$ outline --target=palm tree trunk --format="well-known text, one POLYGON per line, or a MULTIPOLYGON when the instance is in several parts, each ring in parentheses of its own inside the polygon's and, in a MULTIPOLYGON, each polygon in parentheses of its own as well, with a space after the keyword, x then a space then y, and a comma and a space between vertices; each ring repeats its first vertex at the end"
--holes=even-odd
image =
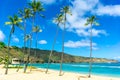
POLYGON ((24 73, 26 73, 27 68, 30 61, 30 57, 31 49, 32 40, 30 40, 30 45, 28 54, 27 59, 27 61, 25 65, 24 73))
POLYGON ((35 58, 37 55, 37 46, 38 36, 38 32, 36 32, 36 45, 35 43, 36 48, 35 53, 35 58))
MULTIPOLYGON (((32 29, 34 26, 35 18, 35 14, 36 14, 34 11, 33 16, 32 29)), ((31 44, 32 46, 32 30, 30 34, 31 36, 31 40, 30 38, 31 44)), ((31 65, 30 65, 32 69, 32 60, 33 62, 32 58, 30 61, 31 65)), ((30 71, 31 73, 31 68, 30 71)))
MULTIPOLYGON (((36 31, 36 45, 35 43, 36 48, 34 56, 35 58, 37 55, 37 47, 38 37, 38 33, 36 31)), ((32 65, 31 63, 30 73, 32 70, 32 65)), ((31 62, 33 61, 32 59, 31 62)))
POLYGON ((89 73, 88 77, 90 78, 91 77, 92 65, 92 25, 91 23, 90 34, 90 56, 89 69, 89 73))
POLYGON ((52 55, 56 41, 56 40, 58 33, 59 28, 59 24, 57 24, 58 27, 57 28, 56 35, 55 35, 53 43, 51 52, 50 53, 48 61, 48 65, 45 73, 47 74, 49 68, 52 55))
MULTIPOLYGON (((26 34, 26 20, 24 18, 24 47, 23 51, 24 55, 23 54, 23 59, 22 59, 24 63, 25 50, 26 44, 25 38, 26 34)), ((21 63, 22 64, 21 61, 16 72, 18 72, 20 68, 21 63)), ((25 66, 24 67, 25 69, 25 66)))
MULTIPOLYGON (((10 45, 10 42, 12 33, 12 29, 11 31, 8 39, 8 48, 7 46, 8 50, 8 55, 7 53, 8 59, 6 64, 6 68, 5 73, 7 76, 8 72, 9 63, 10 53, 10 47, 9 49, 10 45)), ((14 25, 13 26, 14 28, 14 25)))
POLYGON ((63 62, 64 50, 64 39, 65 33, 66 21, 66 12, 65 14, 65 18, 64 27, 62 39, 62 52, 61 56, 60 69, 59 76, 62 76, 62 73, 61 75, 62 71, 62 66, 63 62))

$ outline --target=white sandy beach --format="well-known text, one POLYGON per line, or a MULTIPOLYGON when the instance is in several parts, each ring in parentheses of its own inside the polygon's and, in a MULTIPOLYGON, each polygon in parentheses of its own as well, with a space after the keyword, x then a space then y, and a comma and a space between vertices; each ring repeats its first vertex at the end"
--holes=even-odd
POLYGON ((87 75, 83 74, 72 73, 68 72, 64 72, 64 75, 62 76, 57 75, 60 73, 58 71, 50 70, 49 70, 48 74, 45 74, 45 69, 36 69, 31 71, 33 72, 28 71, 30 70, 28 69, 27 73, 23 73, 23 69, 19 69, 21 70, 18 72, 16 72, 16 69, 9 69, 9 71, 8 75, 4 75, 5 69, 4 70, 1 66, 0 69, 0 80, 120 80, 120 78, 108 77, 102 76, 98 76, 92 75, 92 78, 87 78, 87 75))

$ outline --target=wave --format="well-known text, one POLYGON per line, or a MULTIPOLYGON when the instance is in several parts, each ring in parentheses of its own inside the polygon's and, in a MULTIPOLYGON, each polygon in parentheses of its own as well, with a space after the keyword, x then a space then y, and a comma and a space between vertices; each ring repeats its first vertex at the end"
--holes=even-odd
MULTIPOLYGON (((91 66, 94 67, 98 67, 111 68, 120 68, 120 66, 107 66, 95 65, 91 66)), ((70 66, 79 67, 89 67, 89 65, 72 65, 70 66)))

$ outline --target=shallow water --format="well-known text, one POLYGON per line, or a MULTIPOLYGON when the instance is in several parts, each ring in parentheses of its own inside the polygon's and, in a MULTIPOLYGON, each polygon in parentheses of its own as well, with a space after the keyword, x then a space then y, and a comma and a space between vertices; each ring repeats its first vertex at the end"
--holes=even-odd
MULTIPOLYGON (((120 63, 93 63, 92 66, 92 74, 106 76, 116 77, 120 77, 120 63)), ((64 63, 63 66, 63 71, 73 72, 80 73, 88 74, 89 66, 89 64, 87 63, 64 63)), ((50 65, 50 69, 57 70, 59 70, 60 66, 60 64, 58 63, 53 63, 50 65)), ((47 63, 43 63, 45 64, 34 64, 32 65, 38 68, 46 68, 47 67, 47 63)))

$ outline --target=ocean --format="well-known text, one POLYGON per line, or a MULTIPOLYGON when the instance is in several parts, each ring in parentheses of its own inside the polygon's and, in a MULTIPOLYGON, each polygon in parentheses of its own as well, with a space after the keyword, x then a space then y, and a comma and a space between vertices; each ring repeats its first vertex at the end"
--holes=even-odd
MULTIPOLYGON (((92 74, 95 75, 107 76, 116 77, 120 77, 120 63, 93 63, 92 66, 92 74)), ((72 72, 77 73, 88 74, 89 68, 89 64, 87 63, 64 63, 63 66, 63 71, 72 72)), ((50 68, 48 69, 59 70, 60 68, 60 64, 58 63, 51 63, 50 68)), ((47 63, 43 63, 45 64, 33 64, 34 67, 41 68, 46 68, 47 67, 47 63)))

